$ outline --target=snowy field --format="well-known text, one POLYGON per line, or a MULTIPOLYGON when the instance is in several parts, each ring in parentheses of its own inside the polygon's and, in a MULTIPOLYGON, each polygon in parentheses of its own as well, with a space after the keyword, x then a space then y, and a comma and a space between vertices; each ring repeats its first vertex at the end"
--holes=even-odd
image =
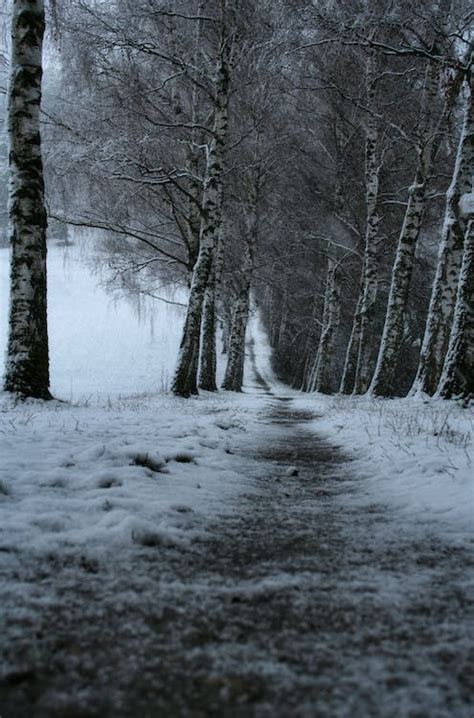
MULTIPOLYGON (((86 263, 85 258, 90 250, 85 244, 66 248, 51 246, 48 253, 48 305, 52 391, 55 397, 68 401, 91 401, 167 390, 175 361, 181 334, 183 311, 180 307, 145 299, 139 305, 105 291, 99 273, 92 273, 91 263, 86 263)), ((2 375, 7 333, 9 251, 3 247, 0 251, 0 373, 2 375)), ((177 296, 178 301, 184 298, 177 296)))

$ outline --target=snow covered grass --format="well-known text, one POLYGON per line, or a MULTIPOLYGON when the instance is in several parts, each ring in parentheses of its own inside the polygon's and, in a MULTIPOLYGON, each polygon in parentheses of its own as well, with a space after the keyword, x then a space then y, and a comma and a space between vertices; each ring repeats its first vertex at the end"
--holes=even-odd
MULTIPOLYGON (((253 421, 244 396, 239 400, 229 394, 184 401, 165 395, 174 368, 181 334, 183 310, 152 300, 136 308, 123 298, 115 298, 107 293, 87 262, 87 247, 76 246, 70 248, 50 247, 48 259, 50 352, 53 396, 64 401, 14 403, 11 397, 0 394, 0 555, 3 559, 29 561, 42 556, 88 555, 97 558, 112 551, 125 552, 171 545, 188 551, 203 533, 201 518, 211 519, 214 514, 232 510, 232 499, 249 483, 240 460, 238 468, 231 452, 253 421)), ((0 344, 2 361, 7 338, 8 274, 9 252, 0 249, 0 344)))
POLYGON ((241 459, 237 465, 231 452, 254 423, 244 400, 223 396, 185 401, 163 396, 109 402, 99 407, 37 402, 13 405, 11 399, 3 395, 0 402, 0 432, 2 448, 2 464, 0 470, 0 552, 3 557, 25 557, 29 560, 46 556, 83 555, 98 559, 114 551, 133 552, 136 546, 154 547, 169 546, 189 550, 202 535, 201 518, 236 510, 231 499, 244 490, 251 491, 250 480, 241 459))
POLYGON ((362 477, 356 501, 372 501, 390 505, 414 521, 453 537, 465 537, 472 531, 474 510, 474 412, 453 402, 409 400, 388 400, 318 396, 297 399, 297 403, 313 410, 320 416, 311 426, 318 432, 323 432, 353 457, 352 470, 362 477))

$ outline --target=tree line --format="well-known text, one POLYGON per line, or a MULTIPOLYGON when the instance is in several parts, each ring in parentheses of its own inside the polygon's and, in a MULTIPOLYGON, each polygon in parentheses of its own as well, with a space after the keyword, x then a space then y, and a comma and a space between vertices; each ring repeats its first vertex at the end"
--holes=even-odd
POLYGON ((187 285, 189 296, 172 392, 183 397, 216 389, 216 347, 219 327, 227 360, 223 389, 242 389, 246 326, 250 312, 258 309, 267 330, 278 376, 304 391, 382 396, 422 395, 469 399, 474 393, 473 199, 473 149, 472 9, 466 0, 376 2, 330 1, 171 0, 57 1, 46 12, 41 1, 14 0, 7 104, 10 180, 9 214, 12 251, 10 330, 5 388, 26 396, 49 397, 46 295, 46 205, 50 222, 94 229, 102 242, 111 274, 122 286, 156 295, 158 286, 187 285), (45 25, 51 71, 41 94, 42 46, 45 25))

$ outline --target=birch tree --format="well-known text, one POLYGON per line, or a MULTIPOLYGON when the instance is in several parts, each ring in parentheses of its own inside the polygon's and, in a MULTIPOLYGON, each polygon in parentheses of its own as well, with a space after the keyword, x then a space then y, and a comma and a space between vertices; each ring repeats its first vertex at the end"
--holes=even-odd
POLYGON ((368 113, 366 131, 366 224, 362 290, 360 300, 360 327, 358 333, 358 345, 357 362, 354 383, 354 394, 363 394, 368 388, 370 382, 372 369, 371 360, 371 345, 369 334, 376 304, 379 276, 378 254, 380 216, 378 210, 380 161, 378 146, 378 120, 375 107, 375 96, 377 79, 376 74, 377 65, 375 52, 371 51, 368 59, 367 76, 367 89, 368 113))
POLYGON ((212 262, 204 298, 201 339, 202 345, 200 355, 199 375, 198 384, 199 388, 208 391, 217 391, 217 382, 216 378, 217 360, 216 334, 217 326, 217 308, 220 294, 223 254, 222 221, 222 213, 219 220, 220 226, 217 241, 217 245, 212 262))
POLYGON ((334 250, 330 248, 328 252, 328 258, 325 295, 321 333, 315 362, 310 381, 310 390, 328 394, 332 393, 333 387, 332 361, 333 357, 335 336, 340 320, 340 288, 339 279, 340 263, 334 258, 334 250))
POLYGON ((322 327, 322 323, 319 317, 319 311, 320 299, 319 295, 315 292, 311 313, 309 327, 306 339, 301 386, 301 390, 307 392, 311 392, 311 384, 312 370, 314 366, 314 350, 315 344, 322 327))
POLYGON ((250 308, 250 293, 258 236, 258 220, 259 174, 258 170, 254 179, 249 178, 249 191, 250 197, 246 215, 246 230, 244 244, 244 256, 238 279, 238 290, 234 306, 230 336, 228 341, 226 369, 222 389, 241 392, 244 376, 245 343, 246 331, 250 308))
POLYGON ((453 322, 448 349, 438 388, 438 395, 445 399, 456 398, 470 399, 474 398, 474 219, 472 213, 465 234, 462 266, 458 285, 453 322))
POLYGON ((365 171, 366 217, 365 243, 362 273, 359 296, 357 303, 342 376, 340 389, 341 393, 350 393, 353 389, 356 394, 364 393, 367 389, 370 381, 370 371, 371 345, 368 334, 377 296, 378 278, 378 265, 377 260, 379 215, 378 206, 380 162, 378 146, 378 119, 375 106, 375 99, 377 80, 376 51, 371 51, 368 56, 366 70, 367 104, 367 114, 365 126, 365 171))
MULTIPOLYGON (((215 103, 213 136, 208 153, 206 179, 203 194, 202 216, 199 241, 199 253, 194 267, 186 316, 176 370, 172 385, 172 393, 186 397, 197 393, 197 380, 200 346, 201 322, 205 293, 215 254, 220 223, 220 198, 222 189, 223 167, 228 129, 228 109, 230 78, 230 57, 232 46, 232 36, 224 16, 215 87, 215 103)), ((225 14, 225 2, 223 8, 225 14)))
POLYGON ((383 333, 374 374, 368 391, 374 395, 387 396, 393 392, 392 383, 396 367, 400 345, 403 334, 408 297, 417 241, 419 236, 426 203, 427 184, 431 174, 435 150, 440 141, 439 137, 443 116, 439 118, 433 115, 434 100, 438 92, 439 68, 434 62, 428 61, 426 70, 424 86, 424 95, 421 116, 420 141, 417 150, 418 155, 415 179, 408 192, 408 202, 398 242, 383 333))
POLYGON ((49 143, 50 169, 57 190, 51 198, 53 214, 68 224, 96 229, 96 236, 104 239, 103 246, 107 248, 112 240, 121 278, 127 263, 133 276, 171 272, 188 286, 198 254, 206 146, 212 134, 212 107, 218 16, 214 17, 214 3, 208 2, 211 12, 205 11, 203 2, 176 0, 171 11, 165 2, 150 3, 146 0, 120 0, 113 4, 71 0, 59 7, 63 47, 61 55, 66 61, 59 76, 60 94, 49 120, 56 124, 49 143))
MULTIPOLYGON (((417 374, 410 394, 424 393, 432 396, 437 388, 448 348, 450 332, 455 308, 458 281, 463 255, 464 236, 466 231, 466 220, 460 213, 459 202, 462 195, 472 191, 472 179, 474 164, 474 84, 471 78, 464 109, 464 118, 451 183, 446 195, 446 207, 436 271, 417 374)), ((473 57, 462 71, 469 73, 473 57)))
POLYGON ((46 229, 47 224, 44 200, 44 185, 40 130, 41 85, 42 73, 42 49, 45 21, 43 0, 12 0, 11 63, 8 93, 7 115, 9 146, 10 185, 9 194, 9 210, 11 253, 11 288, 8 345, 4 389, 28 397, 49 399, 49 356, 47 322, 46 229))

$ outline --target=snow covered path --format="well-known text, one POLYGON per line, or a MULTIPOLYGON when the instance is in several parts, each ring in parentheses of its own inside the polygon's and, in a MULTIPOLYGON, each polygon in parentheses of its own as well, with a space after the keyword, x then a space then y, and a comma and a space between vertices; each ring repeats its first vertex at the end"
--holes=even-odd
POLYGON ((26 621, 34 638, 29 659, 4 676, 0 688, 1 718, 158 717, 290 717, 471 718, 474 668, 473 642, 472 559, 465 550, 426 533, 406 532, 379 504, 357 509, 347 498, 359 489, 348 458, 305 427, 315 420, 311 412, 293 407, 293 398, 268 395, 263 385, 261 396, 252 399, 253 431, 228 448, 235 464, 250 473, 247 493, 228 497, 234 510, 222 515, 203 515, 193 546, 136 546, 132 562, 130 552, 107 561, 50 559, 31 566, 23 575, 25 606, 11 608, 3 635, 8 638, 9 665, 15 665, 15 651, 21 653, 26 621), (43 589, 43 601, 29 591, 32 584, 43 589))

